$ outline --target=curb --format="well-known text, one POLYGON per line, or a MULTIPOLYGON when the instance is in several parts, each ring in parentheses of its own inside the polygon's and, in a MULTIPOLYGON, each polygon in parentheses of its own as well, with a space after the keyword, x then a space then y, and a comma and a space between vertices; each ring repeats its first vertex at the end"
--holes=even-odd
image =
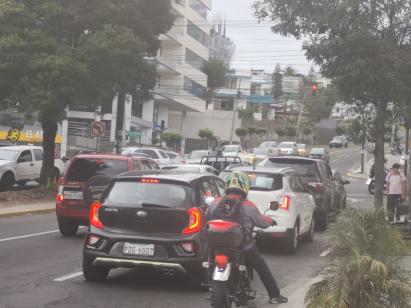
POLYGON ((55 212, 55 208, 51 208, 53 209, 43 209, 31 210, 15 212, 0 213, 0 218, 4 218, 18 216, 22 216, 32 214, 41 214, 55 212))
POLYGON ((358 175, 353 173, 349 173, 351 172, 347 173, 347 176, 353 178, 357 179, 366 180, 368 179, 368 177, 362 174, 358 174, 358 175))

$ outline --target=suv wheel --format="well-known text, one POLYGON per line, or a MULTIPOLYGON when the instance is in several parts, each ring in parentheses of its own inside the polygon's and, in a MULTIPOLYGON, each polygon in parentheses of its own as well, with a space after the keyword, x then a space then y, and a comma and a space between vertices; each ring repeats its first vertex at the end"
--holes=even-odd
POLYGON ((307 243, 312 243, 314 240, 315 222, 314 217, 313 215, 311 222, 309 231, 303 236, 303 241, 307 243))
POLYGON ((328 227, 329 221, 329 217, 328 211, 320 211, 322 212, 318 212, 317 215, 315 222, 315 226, 317 230, 321 231, 325 231, 328 227))
POLYGON ((0 181, 0 190, 10 189, 15 183, 15 179, 14 175, 10 172, 6 172, 2 177, 0 181))
POLYGON ((286 252, 290 254, 294 254, 296 251, 298 247, 299 233, 299 228, 298 224, 296 224, 293 230, 291 230, 288 234, 286 240, 285 238, 285 243, 284 247, 286 252))
POLYGON ((71 219, 58 219, 58 223, 60 232, 63 236, 74 236, 77 232, 79 227, 79 223, 71 219))
POLYGON ((83 264, 82 262, 83 272, 84 277, 87 281, 96 282, 100 282, 106 280, 110 270, 110 268, 101 266, 93 266, 92 263, 95 260, 89 258, 85 256, 83 256, 83 264))

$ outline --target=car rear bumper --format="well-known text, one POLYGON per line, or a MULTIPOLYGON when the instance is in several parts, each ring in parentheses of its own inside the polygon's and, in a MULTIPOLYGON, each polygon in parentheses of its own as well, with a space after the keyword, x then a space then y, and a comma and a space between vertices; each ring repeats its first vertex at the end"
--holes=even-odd
POLYGON ((285 227, 281 227, 275 226, 274 227, 270 227, 266 229, 260 229, 259 236, 260 237, 269 237, 278 238, 287 237, 288 231, 289 229, 285 227))
POLYGON ((57 203, 56 206, 56 214, 58 218, 65 218, 76 219, 84 221, 88 221, 89 217, 89 209, 84 207, 85 206, 77 205, 64 205, 57 203))

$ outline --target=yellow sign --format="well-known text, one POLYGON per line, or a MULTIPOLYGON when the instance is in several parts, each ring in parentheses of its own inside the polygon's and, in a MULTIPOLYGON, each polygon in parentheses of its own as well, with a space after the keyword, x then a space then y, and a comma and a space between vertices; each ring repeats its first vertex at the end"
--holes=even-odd
MULTIPOLYGON (((43 132, 41 131, 35 131, 35 132, 28 130, 23 130, 21 131, 17 129, 11 129, 8 131, 0 131, 0 140, 4 140, 14 142, 40 143, 42 143, 43 139, 43 132)), ((55 140, 56 144, 61 144, 62 140, 62 136, 61 135, 57 135, 55 140)))

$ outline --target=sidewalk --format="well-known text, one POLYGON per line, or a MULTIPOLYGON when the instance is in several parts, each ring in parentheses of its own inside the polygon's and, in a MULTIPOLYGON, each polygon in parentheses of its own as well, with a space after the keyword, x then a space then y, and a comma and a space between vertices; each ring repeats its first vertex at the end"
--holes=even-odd
POLYGON ((48 202, 43 202, 27 204, 14 205, 8 206, 0 207, 0 218, 3 217, 17 216, 22 215, 31 214, 46 213, 55 211, 55 201, 46 201, 48 202))

